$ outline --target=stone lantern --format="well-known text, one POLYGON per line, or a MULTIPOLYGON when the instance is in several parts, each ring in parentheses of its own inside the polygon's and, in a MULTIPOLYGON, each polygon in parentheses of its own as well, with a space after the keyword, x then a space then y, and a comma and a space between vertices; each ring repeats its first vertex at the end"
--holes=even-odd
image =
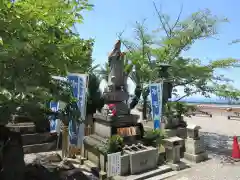
POLYGON ((169 74, 168 70, 171 66, 172 65, 165 64, 161 64, 157 66, 159 66, 159 77, 164 80, 163 87, 163 101, 162 106, 165 107, 163 106, 167 103, 168 99, 172 97, 172 87, 173 87, 171 82, 168 80, 169 76, 169 74))

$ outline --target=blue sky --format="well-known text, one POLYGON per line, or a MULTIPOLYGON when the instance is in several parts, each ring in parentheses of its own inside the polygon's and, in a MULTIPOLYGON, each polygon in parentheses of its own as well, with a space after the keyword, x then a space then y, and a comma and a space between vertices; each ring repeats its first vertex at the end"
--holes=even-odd
MULTIPOLYGON (((133 34, 133 27, 136 21, 140 21, 146 18, 146 24, 149 30, 153 30, 157 28, 159 24, 156 14, 154 10, 152 0, 96 0, 92 0, 92 2, 95 6, 93 11, 84 13, 84 24, 78 25, 77 30, 83 38, 95 38, 93 57, 96 63, 102 64, 107 60, 107 56, 117 38, 117 34, 123 30, 125 30, 124 37, 131 37, 133 34)), ((240 38, 240 18, 239 14, 240 0, 203 0, 199 1, 181 0, 160 0, 162 1, 155 0, 156 4, 162 7, 162 11, 167 14, 173 19, 177 17, 182 3, 183 7, 182 20, 198 10, 202 10, 207 8, 211 10, 212 14, 222 17, 227 17, 231 22, 220 25, 218 30, 220 34, 217 37, 221 40, 214 40, 212 39, 196 42, 189 51, 182 53, 185 56, 201 59, 204 64, 211 60, 230 57, 239 58, 240 54, 240 45, 228 45, 228 43, 237 38, 240 38)), ((225 74, 233 80, 236 87, 240 88, 240 81, 238 78, 237 69, 231 69, 217 72, 225 74)))

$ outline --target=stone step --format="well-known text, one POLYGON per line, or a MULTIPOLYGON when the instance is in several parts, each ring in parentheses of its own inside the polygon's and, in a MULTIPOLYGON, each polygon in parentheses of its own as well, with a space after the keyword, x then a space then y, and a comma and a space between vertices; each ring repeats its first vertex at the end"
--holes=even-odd
POLYGON ((22 142, 24 146, 27 145, 40 144, 56 141, 58 137, 56 134, 51 134, 48 132, 44 133, 40 133, 28 134, 22 134, 22 142))
POLYGON ((172 171, 162 174, 149 178, 145 179, 148 180, 163 180, 167 178, 169 178, 178 174, 180 172, 176 171, 172 171))
POLYGON ((93 167, 97 167, 95 164, 88 160, 86 160, 85 162, 84 160, 84 165, 90 169, 93 167))
POLYGON ((5 126, 7 127, 12 131, 16 132, 20 132, 22 134, 31 134, 36 132, 36 128, 34 124, 35 123, 20 123, 14 124, 10 123, 5 126))
POLYGON ((144 180, 148 179, 153 178, 154 180, 155 180, 159 180, 157 178, 154 179, 154 176, 155 177, 162 175, 166 173, 168 173, 172 171, 172 168, 170 166, 166 165, 161 165, 163 166, 159 166, 157 169, 146 172, 141 174, 126 176, 127 177, 121 176, 114 177, 114 180, 144 180))
POLYGON ((33 153, 46 152, 56 150, 56 143, 57 145, 56 141, 52 141, 54 142, 50 142, 41 144, 36 144, 23 146, 24 153, 26 154, 33 153))

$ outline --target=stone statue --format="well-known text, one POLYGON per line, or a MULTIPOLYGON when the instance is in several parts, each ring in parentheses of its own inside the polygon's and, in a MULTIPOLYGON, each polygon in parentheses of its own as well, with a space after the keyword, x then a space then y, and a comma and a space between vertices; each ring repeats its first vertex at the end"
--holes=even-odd
POLYGON ((114 46, 114 48, 110 54, 109 53, 108 60, 110 68, 110 72, 108 76, 108 84, 110 91, 120 90, 121 89, 125 88, 125 81, 124 64, 124 53, 122 53, 120 49, 121 47, 121 42, 119 39, 114 46))
POLYGON ((125 114, 125 115, 130 113, 130 111, 126 103, 127 99, 128 101, 129 95, 126 89, 127 88, 126 83, 127 77, 125 72, 124 71, 124 56, 125 54, 121 52, 121 42, 119 39, 114 46, 114 47, 110 54, 109 53, 108 59, 110 71, 108 75, 108 87, 104 92, 104 99, 106 103, 102 109, 102 113, 109 116, 116 116, 125 114))

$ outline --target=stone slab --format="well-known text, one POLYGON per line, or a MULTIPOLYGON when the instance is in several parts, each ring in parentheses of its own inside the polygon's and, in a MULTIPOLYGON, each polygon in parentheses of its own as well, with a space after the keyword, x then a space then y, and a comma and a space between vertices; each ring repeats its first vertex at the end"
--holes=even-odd
POLYGON ((197 154, 201 153, 205 151, 204 144, 204 142, 202 138, 196 139, 198 140, 188 138, 188 139, 185 140, 185 145, 186 151, 184 151, 190 154, 197 154))
POLYGON ((184 154, 184 158, 189 161, 192 162, 198 163, 208 159, 208 156, 206 152, 205 152, 198 154, 190 154, 186 152, 184 154))
POLYGON ((163 180, 169 178, 178 174, 178 172, 176 171, 171 171, 169 172, 165 173, 149 178, 144 180, 163 180))
POLYGON ((173 169, 171 170, 178 171, 188 168, 188 165, 181 161, 177 163, 168 163, 168 165, 173 169))
POLYGON ((48 132, 44 133, 40 133, 30 134, 24 134, 22 135, 22 139, 23 145, 41 144, 44 143, 51 142, 57 140, 58 137, 57 134, 51 134, 48 132))
POLYGON ((138 123, 139 115, 133 114, 124 115, 116 116, 110 116, 104 115, 101 113, 98 112, 93 115, 95 119, 95 122, 100 122, 98 123, 104 124, 108 126, 117 127, 123 127, 130 126, 134 125, 138 123))
MULTIPOLYGON (((162 165, 164 166, 160 166, 153 170, 147 172, 143 172, 139 174, 126 176, 117 176, 113 177, 113 180, 145 180, 149 178, 154 178, 156 176, 162 175, 164 174, 172 171, 171 167, 168 165, 162 165)), ((159 180, 157 179, 156 179, 154 180, 159 180)))
POLYGON ((23 149, 25 154, 33 153, 46 152, 56 150, 56 141, 53 142, 40 144, 36 144, 23 146, 23 149))
POLYGON ((5 126, 7 127, 12 131, 16 132, 20 132, 22 134, 29 134, 34 133, 36 132, 36 128, 34 124, 35 123, 22 123, 12 124, 10 123, 5 126))

